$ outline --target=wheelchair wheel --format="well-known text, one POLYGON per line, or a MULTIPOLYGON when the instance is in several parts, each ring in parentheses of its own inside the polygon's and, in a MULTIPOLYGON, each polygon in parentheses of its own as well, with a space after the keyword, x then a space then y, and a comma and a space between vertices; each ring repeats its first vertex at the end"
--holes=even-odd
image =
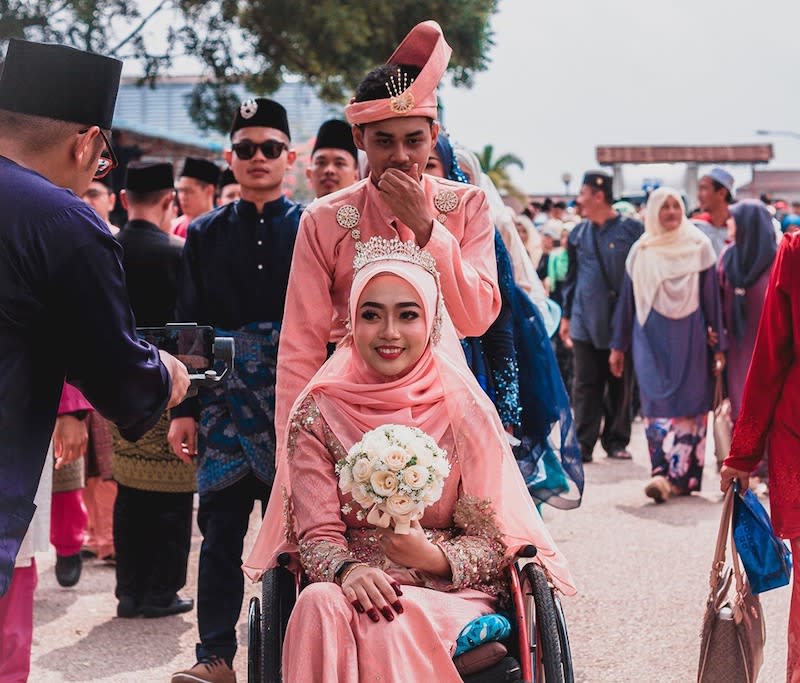
POLYGON ((573 663, 566 621, 561 602, 558 595, 553 596, 556 609, 558 631, 561 650, 561 654, 565 683, 574 683, 574 674, 573 663))
POLYGON ((262 677, 262 668, 261 655, 262 651, 261 634, 261 616, 260 603, 258 598, 254 597, 250 600, 248 611, 248 660, 247 679, 248 683, 261 683, 262 677))
POLYGON ((528 563, 523 567, 524 585, 526 601, 526 615, 528 626, 528 639, 535 683, 568 683, 564 671, 559 633, 557 609, 553 593, 542 567, 536 563, 528 563))
POLYGON ((281 665, 282 646, 290 614, 296 600, 296 590, 294 576, 285 569, 279 567, 266 572, 262 579, 261 644, 260 655, 262 676, 258 683, 282 683, 281 665))

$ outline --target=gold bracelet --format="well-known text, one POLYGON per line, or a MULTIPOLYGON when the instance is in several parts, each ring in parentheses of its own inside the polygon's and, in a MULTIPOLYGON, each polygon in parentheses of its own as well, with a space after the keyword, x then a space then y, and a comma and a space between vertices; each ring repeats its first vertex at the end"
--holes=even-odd
POLYGON ((346 567, 339 578, 339 585, 342 586, 349 575, 354 570, 359 567, 369 566, 368 564, 361 562, 353 562, 347 567, 346 567))

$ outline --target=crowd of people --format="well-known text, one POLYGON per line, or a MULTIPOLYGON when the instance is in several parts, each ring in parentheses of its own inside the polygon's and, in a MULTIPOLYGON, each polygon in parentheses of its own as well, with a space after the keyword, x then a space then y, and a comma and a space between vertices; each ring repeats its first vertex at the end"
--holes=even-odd
MULTIPOLYGON (((777 530, 795 544, 791 414, 795 291, 792 285, 795 239, 780 236, 800 229, 800 206, 733 199, 733 177, 718 167, 700 178, 696 212, 676 189, 657 188, 642 207, 614 201, 612 176, 589 170, 574 201, 532 202, 519 213, 506 205, 474 156, 437 123, 436 90, 451 54, 439 25, 426 21, 413 29, 386 62, 365 76, 341 119, 321 125, 309 159, 297 160, 285 107, 263 96, 243 102, 230 116, 230 144, 222 163, 188 157, 179 172, 158 157, 128 163, 121 188, 107 182, 118 161, 107 137, 121 65, 115 60, 58 46, 11 40, 0 85, 0 205, 8 219, 0 229, 0 355, 7 372, 0 426, 10 445, 0 460, 0 683, 28 679, 37 553, 55 546, 58 584, 74 587, 88 558, 115 565, 118 618, 157 618, 192 611, 196 601, 185 596, 195 494, 200 532, 195 663, 172 677, 172 683, 232 683, 245 576, 257 580, 287 552, 309 580, 290 618, 283 654, 284 681, 462 680, 452 658, 457 636, 467 624, 501 610, 509 597, 502 572, 523 546, 536 545, 538 561, 564 595, 576 591, 566 559, 548 533, 537 507, 573 508, 581 504, 584 465, 593 461, 598 441, 610 460, 630 460, 631 425, 637 413, 644 420, 652 471, 643 493, 658 503, 701 490, 708 414, 719 386, 726 388, 737 427, 732 452, 722 469, 723 487, 758 468, 770 438, 770 490, 777 530), (450 472, 440 496, 406 533, 369 524, 337 479, 337 464, 368 431, 388 424, 419 428, 447 450, 450 472), (160 327, 175 321, 207 325, 234 340, 236 364, 224 381, 187 399, 188 376, 181 362, 138 338, 134 327, 160 327), (304 208, 283 193, 286 171, 301 162, 316 199, 304 208), (241 559, 251 513, 258 502, 265 520, 249 557, 241 559), (44 351, 55 324, 69 339, 58 354, 44 351), (128 216, 121 226, 110 222, 116 206, 128 216)), ((788 666, 800 678, 800 609, 793 602, 788 666)))

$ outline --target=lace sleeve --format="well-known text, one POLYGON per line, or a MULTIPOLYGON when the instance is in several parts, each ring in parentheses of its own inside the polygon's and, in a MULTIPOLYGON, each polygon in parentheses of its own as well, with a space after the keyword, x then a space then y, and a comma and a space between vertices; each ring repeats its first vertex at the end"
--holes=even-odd
POLYGON ((356 559, 350 551, 346 535, 347 527, 341 515, 338 483, 334 467, 340 445, 332 442, 333 437, 313 399, 309 397, 300 405, 291 418, 287 452, 290 479, 292 483, 291 500, 288 507, 287 532, 290 527, 298 542, 301 564, 310 581, 333 581, 336 571, 344 561, 356 559))
POLYGON ((454 523, 463 532, 451 539, 437 542, 437 546, 443 551, 451 567, 452 576, 451 583, 453 589, 476 588, 496 595, 507 590, 503 577, 503 571, 508 563, 505 557, 505 550, 490 501, 477 499, 472 497, 463 497, 458 500, 454 514, 454 523))

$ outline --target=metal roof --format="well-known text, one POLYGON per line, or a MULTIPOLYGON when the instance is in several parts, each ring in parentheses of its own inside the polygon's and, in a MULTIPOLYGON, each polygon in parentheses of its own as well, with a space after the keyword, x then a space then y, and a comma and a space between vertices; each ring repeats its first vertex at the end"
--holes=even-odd
POLYGON ((713 145, 695 146, 691 145, 675 146, 596 146, 596 159, 600 165, 609 165, 626 163, 635 164, 664 163, 675 163, 679 162, 711 164, 736 163, 765 163, 773 159, 773 149, 771 144, 755 144, 751 145, 713 145))

